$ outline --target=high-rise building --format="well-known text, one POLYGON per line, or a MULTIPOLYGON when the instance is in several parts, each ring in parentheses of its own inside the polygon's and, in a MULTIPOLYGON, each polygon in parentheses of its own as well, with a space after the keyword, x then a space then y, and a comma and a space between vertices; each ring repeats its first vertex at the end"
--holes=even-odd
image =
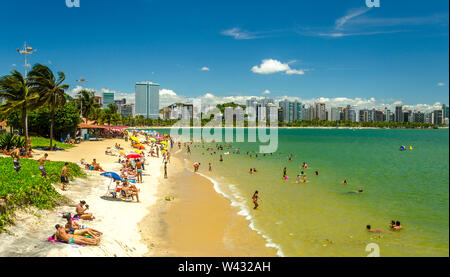
POLYGON ((156 119, 159 117, 159 93, 160 85, 155 83, 149 82, 137 82, 135 86, 135 106, 136 112, 135 110, 136 115, 141 115, 147 118, 156 119))
POLYGON ((114 92, 103 92, 103 108, 105 109, 107 108, 109 104, 114 104, 114 99, 115 95, 114 92))
POLYGON ((301 121, 303 120, 302 111, 302 103, 296 100, 294 103, 294 116, 293 120, 296 121, 301 121))
POLYGON ((323 103, 315 103, 315 112, 314 119, 317 120, 326 120, 326 105, 323 103))
POLYGON ((330 121, 338 121, 340 120, 339 111, 337 107, 332 107, 330 111, 330 121))
POLYGON ((449 118, 449 106, 448 106, 445 104, 443 104, 442 107, 443 113, 443 117, 444 119, 449 118))
POLYGON ((419 111, 415 112, 414 112, 412 116, 412 122, 423 123, 425 123, 425 114, 419 111))
POLYGON ((403 118, 403 113, 402 106, 400 105, 395 107, 395 122, 403 122, 404 116, 403 118))
POLYGON ((389 109, 385 108, 385 116, 386 120, 384 121, 389 122, 392 120, 391 115, 391 111, 389 109))
POLYGON ((436 110, 432 112, 432 123, 435 124, 443 124, 444 120, 443 122, 443 111, 441 110, 436 110))

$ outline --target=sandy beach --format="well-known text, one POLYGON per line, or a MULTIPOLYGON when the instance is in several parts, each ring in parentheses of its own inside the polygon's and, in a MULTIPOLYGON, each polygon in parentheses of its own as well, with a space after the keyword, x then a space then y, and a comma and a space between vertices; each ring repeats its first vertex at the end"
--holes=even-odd
POLYGON ((140 224, 144 240, 151 250, 145 256, 200 257, 204 256, 235 257, 267 257, 276 256, 276 249, 266 247, 266 241, 256 232, 249 228, 249 223, 243 216, 239 215, 237 207, 232 207, 230 201, 215 191, 214 186, 209 180, 198 174, 193 173, 190 161, 184 159, 182 154, 178 153, 172 158, 168 168, 168 179, 162 179, 157 203, 150 211, 151 216, 147 216, 140 224), (171 201, 163 200, 167 197, 171 197, 171 201))

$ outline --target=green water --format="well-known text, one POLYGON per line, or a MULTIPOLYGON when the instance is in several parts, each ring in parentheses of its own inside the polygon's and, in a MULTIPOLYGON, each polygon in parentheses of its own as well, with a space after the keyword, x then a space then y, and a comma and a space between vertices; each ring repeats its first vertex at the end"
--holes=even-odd
POLYGON ((260 231, 280 247, 285 256, 367 256, 366 245, 370 243, 378 244, 381 256, 449 256, 449 130, 386 130, 302 129, 279 129, 278 148, 276 154, 249 158, 246 151, 258 151, 259 143, 231 143, 233 149, 240 149, 241 154, 223 155, 224 161, 219 163, 219 153, 228 152, 228 147, 212 156, 206 149, 216 143, 193 146, 190 159, 203 163, 200 171, 216 180, 221 190, 245 212, 249 213, 254 228, 260 231), (305 161, 310 166, 306 171, 308 182, 296 184, 295 176, 300 173, 300 165, 305 161), (261 200, 258 210, 252 210, 251 196, 256 189, 260 192, 261 200), (390 220, 400 220, 404 230, 393 232, 388 227, 390 220), (383 231, 381 235, 367 232, 364 227, 368 224, 383 231), (285 181, 281 179, 283 167, 287 167, 289 180, 285 181), (399 151, 399 145, 414 146, 413 151, 399 151), (257 168, 258 173, 252 176, 248 173, 250 167, 257 168), (211 161, 214 172, 209 173, 206 166, 211 161), (360 188, 364 190, 363 194, 350 193, 360 188), (294 154, 292 163, 287 159, 287 154, 294 154), (348 185, 341 184, 344 179, 348 180, 348 185), (313 174, 317 169, 319 176, 313 174))

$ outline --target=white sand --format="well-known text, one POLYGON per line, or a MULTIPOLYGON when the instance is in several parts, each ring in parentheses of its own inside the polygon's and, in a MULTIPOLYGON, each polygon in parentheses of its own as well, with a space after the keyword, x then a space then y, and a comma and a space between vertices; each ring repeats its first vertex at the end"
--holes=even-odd
MULTIPOLYGON (((101 176, 99 172, 87 171, 89 179, 78 179, 71 183, 68 191, 61 191, 58 183, 57 190, 77 204, 80 200, 85 200, 90 207, 89 212, 93 213, 96 219, 92 221, 78 220, 79 223, 103 232, 102 240, 98 246, 80 246, 46 242, 45 239, 55 232, 54 224, 65 224, 65 219, 59 217, 58 212, 74 212, 76 208, 68 206, 61 206, 52 211, 38 211, 39 217, 34 216, 24 213, 19 213, 17 224, 8 229, 15 235, 4 234, 0 235, 0 256, 31 256, 84 257, 141 256, 148 252, 146 245, 142 243, 138 224, 150 210, 148 210, 157 200, 156 194, 161 173, 162 160, 157 158, 147 158, 144 173, 143 184, 135 184, 140 191, 139 196, 141 203, 120 201, 109 201, 101 198, 106 191, 111 179, 101 176)), ((118 172, 121 166, 117 161, 118 157, 105 156, 104 152, 107 146, 113 146, 116 141, 127 149, 123 152, 130 153, 134 151, 122 140, 108 140, 101 142, 86 142, 75 148, 66 151, 49 153, 49 160, 79 161, 83 157, 89 162, 95 157, 105 171, 118 172)), ((40 158, 41 152, 37 151, 35 158, 40 158)))

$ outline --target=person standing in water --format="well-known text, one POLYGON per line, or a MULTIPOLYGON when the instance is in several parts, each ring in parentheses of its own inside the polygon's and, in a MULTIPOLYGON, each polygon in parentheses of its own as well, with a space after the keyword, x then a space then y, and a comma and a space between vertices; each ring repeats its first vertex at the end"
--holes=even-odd
POLYGON ((211 173, 212 169, 212 166, 210 162, 209 165, 208 163, 209 169, 208 169, 211 173))
POLYGON ((258 209, 256 208, 259 206, 257 202, 260 198, 258 194, 258 190, 257 192, 256 190, 252 197, 252 200, 254 204, 254 209, 258 209))
POLYGON ((284 167, 283 172, 283 179, 285 179, 287 175, 287 169, 288 168, 284 167))
POLYGON ((223 158, 221 154, 220 156, 220 160, 218 161, 223 162, 223 158))

